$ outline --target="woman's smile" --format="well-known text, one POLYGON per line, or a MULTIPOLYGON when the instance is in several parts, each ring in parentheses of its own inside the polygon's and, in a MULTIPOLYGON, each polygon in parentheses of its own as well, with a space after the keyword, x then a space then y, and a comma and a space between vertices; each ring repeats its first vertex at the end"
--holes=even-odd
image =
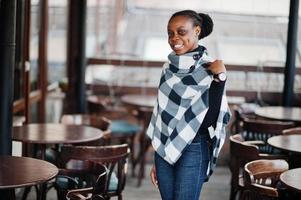
POLYGON ((173 48, 176 50, 184 48, 184 45, 182 44, 176 44, 176 46, 175 44, 173 48))

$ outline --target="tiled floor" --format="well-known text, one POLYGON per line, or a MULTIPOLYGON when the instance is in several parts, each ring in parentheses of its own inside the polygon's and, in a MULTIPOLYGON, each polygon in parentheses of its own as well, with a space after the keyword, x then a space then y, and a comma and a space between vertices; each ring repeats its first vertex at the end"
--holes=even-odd
MULTIPOLYGON (((226 167, 217 167, 209 182, 204 185, 201 196, 201 200, 219 200, 228 199, 229 195, 230 187, 230 170, 226 167)), ((144 180, 141 187, 136 187, 137 183, 137 179, 130 176, 128 176, 123 198, 125 200, 160 200, 159 192, 151 183, 150 179, 148 175, 151 167, 150 163, 146 168, 147 175, 144 180)), ((56 200, 56 194, 54 190, 50 190, 47 196, 47 200, 56 200)), ((35 200, 35 193, 33 188, 32 191, 27 199, 30 200, 35 200)), ((117 198, 112 198, 112 200, 117 200, 117 198)), ((16 199, 20 199, 19 197, 16 199)))
MULTIPOLYGON (((229 195, 230 187, 230 172, 228 167, 217 167, 209 182, 204 185, 201 196, 201 200, 217 200, 228 199, 229 195)), ((124 199, 133 200, 160 200, 159 192, 152 184, 148 175, 150 170, 151 165, 147 165, 147 175, 144 180, 142 186, 138 188, 136 187, 137 181, 135 178, 128 177, 126 187, 124 193, 124 199)))

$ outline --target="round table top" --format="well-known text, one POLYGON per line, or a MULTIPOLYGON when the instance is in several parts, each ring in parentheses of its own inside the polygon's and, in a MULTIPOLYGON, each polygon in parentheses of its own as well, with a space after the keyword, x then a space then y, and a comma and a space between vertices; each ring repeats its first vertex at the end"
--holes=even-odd
POLYGON ((90 95, 87 97, 87 101, 90 102, 97 104, 103 105, 106 104, 111 103, 111 99, 109 97, 98 95, 90 95))
POLYGON ((274 136, 268 139, 268 144, 276 148, 280 149, 284 151, 289 152, 300 154, 301 154, 301 135, 280 135, 278 136, 274 136))
POLYGON ((134 106, 145 107, 151 108, 154 107, 155 103, 156 103, 157 97, 153 95, 125 95, 121 97, 121 101, 126 104, 134 106))
POLYGON ((264 107, 260 107, 256 108, 255 113, 258 116, 270 119, 286 121, 291 121, 300 123, 301 121, 301 108, 297 107, 290 107, 272 106, 268 106, 264 107))
POLYGON ((280 176, 280 181, 285 184, 288 188, 290 188, 295 191, 300 192, 301 192, 301 168, 294 168, 296 169, 291 169, 282 173, 280 176))
POLYGON ((29 124, 18 127, 13 127, 12 139, 16 141, 41 144, 64 144, 81 143, 93 141, 97 140, 103 137, 103 132, 99 129, 87 126, 80 125, 76 125, 54 124, 47 123, 45 124, 29 124))
POLYGON ((48 181, 55 177, 58 173, 58 168, 54 165, 48 162, 41 160, 25 157, 4 156, 0 156, 0 189, 16 188, 21 187, 30 186, 40 184, 48 181))

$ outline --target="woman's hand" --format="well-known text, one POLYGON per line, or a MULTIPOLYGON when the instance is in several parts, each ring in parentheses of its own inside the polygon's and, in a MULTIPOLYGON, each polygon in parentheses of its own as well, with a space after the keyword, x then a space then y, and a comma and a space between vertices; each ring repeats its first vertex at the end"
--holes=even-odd
POLYGON ((158 189, 158 183, 156 173, 156 169, 154 164, 151 169, 150 174, 151 180, 154 186, 156 186, 158 189))
POLYGON ((214 62, 208 63, 209 65, 207 69, 211 71, 213 75, 214 74, 218 74, 222 72, 225 72, 226 74, 226 68, 222 60, 215 60, 214 62))

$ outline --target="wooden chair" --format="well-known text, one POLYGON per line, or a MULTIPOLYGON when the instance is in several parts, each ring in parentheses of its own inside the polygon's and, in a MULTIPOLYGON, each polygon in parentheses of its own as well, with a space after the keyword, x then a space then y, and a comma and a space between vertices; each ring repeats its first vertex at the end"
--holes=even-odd
MULTIPOLYGON (((109 144, 110 137, 111 131, 110 133, 109 127, 111 124, 110 120, 103 116, 87 114, 64 114, 61 119, 61 123, 71 125, 86 125, 94 127, 99 129, 103 131, 104 135, 101 139, 102 140, 97 142, 96 143, 100 142, 101 145, 102 144, 106 145, 109 144)), ((95 142, 91 143, 94 144, 95 144, 95 142)))
POLYGON ((146 154, 151 145, 151 141, 146 135, 146 131, 148 127, 148 125, 151 119, 153 108, 148 108, 142 107, 137 110, 137 117, 141 122, 143 128, 139 136, 139 142, 140 146, 138 155, 134 163, 133 164, 133 170, 135 170, 136 165, 139 164, 138 181, 137 186, 141 186, 142 181, 143 177, 144 179, 145 173, 146 154))
POLYGON ((244 189, 243 172, 243 168, 246 163, 250 161, 261 159, 283 159, 287 158, 283 155, 271 154, 263 154, 259 153, 259 149, 255 142, 251 142, 245 141, 244 140, 240 134, 238 134, 230 136, 230 170, 232 175, 231 176, 231 183, 230 200, 232 200, 236 199, 236 196, 240 196, 242 192, 244 189))
MULTIPOLYGON (((108 143, 112 145, 113 144, 125 144, 125 143, 129 145, 131 152, 130 157, 130 161, 134 166, 135 154, 135 150, 134 145, 136 136, 140 133, 142 128, 141 127, 137 122, 136 118, 125 110, 116 109, 118 110, 110 109, 106 109, 108 110, 89 110, 95 115, 101 116, 104 117, 109 120, 110 124, 109 128, 110 132, 110 136, 108 140, 109 141, 108 143), (98 112, 93 112, 96 111, 98 112)), ((133 169, 132 174, 133 176, 134 174, 134 169, 132 168, 133 169)))
POLYGON ((104 200, 106 199, 102 196, 105 194, 105 187, 107 179, 107 168, 103 165, 98 163, 94 163, 94 169, 97 169, 97 178, 93 187, 79 189, 75 189, 69 190, 66 196, 67 199, 74 200, 104 200))
POLYGON ((87 106, 90 114, 91 113, 98 113, 103 111, 107 109, 108 107, 112 107, 114 102, 112 102, 111 98, 103 96, 93 95, 89 95, 87 98, 87 106))
POLYGON ((296 127, 294 128, 286 129, 282 131, 282 134, 285 135, 290 135, 301 134, 301 127, 296 127))
POLYGON ((256 119, 256 117, 255 113, 247 113, 243 111, 243 109, 238 106, 234 106, 236 107, 233 107, 233 112, 234 122, 231 128, 231 132, 235 134, 240 133, 242 130, 243 123, 243 119, 256 119))
POLYGON ((123 145, 101 146, 61 146, 60 163, 60 168, 62 168, 70 174, 75 172, 76 178, 79 177, 80 185, 85 185, 90 186, 94 181, 93 177, 84 175, 89 172, 89 164, 92 162, 101 163, 107 167, 107 177, 102 197, 105 199, 108 199, 113 196, 118 196, 118 200, 122 200, 122 192, 124 188, 125 184, 126 173, 127 165, 127 158, 129 153, 129 149, 127 144, 121 144, 123 145), (87 165, 87 159, 89 162, 87 165))
POLYGON ((276 135, 281 135, 283 130, 288 129, 294 127, 294 123, 292 122, 273 121, 269 120, 253 119, 243 118, 242 120, 243 124, 241 133, 245 141, 262 141, 262 145, 259 146, 259 151, 262 153, 273 153, 274 149, 269 145, 267 143, 268 138, 269 138, 276 135))
POLYGON ((280 174, 288 170, 289 167, 287 162, 284 160, 277 159, 279 160, 257 160, 249 162, 245 165, 244 170, 245 189, 243 195, 243 199, 255 200, 260 199, 262 200, 267 199, 276 199, 280 196, 277 188, 280 174))

